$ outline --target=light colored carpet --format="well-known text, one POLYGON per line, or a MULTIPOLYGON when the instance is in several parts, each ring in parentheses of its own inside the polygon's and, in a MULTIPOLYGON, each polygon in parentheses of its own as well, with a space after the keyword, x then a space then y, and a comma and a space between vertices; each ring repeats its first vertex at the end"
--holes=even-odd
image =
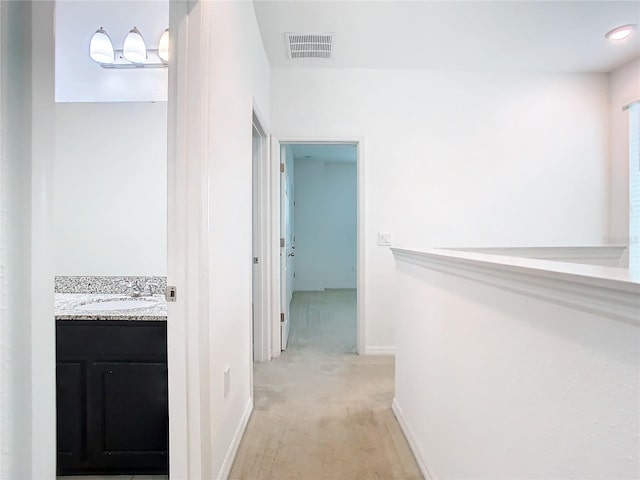
POLYGON ((257 480, 314 480, 419 479, 423 478, 390 408, 393 396, 394 364, 392 357, 353 355, 356 334, 355 305, 355 290, 335 290, 323 292, 295 292, 292 304, 292 323, 289 347, 283 355, 269 363, 256 364, 254 370, 254 410, 230 475, 232 479, 257 480))
POLYGON ((356 290, 348 289, 339 290, 335 289, 318 292, 295 292, 291 303, 290 310, 291 325, 287 353, 293 355, 305 355, 313 351, 325 354, 336 353, 355 354, 357 329, 356 320, 356 290))

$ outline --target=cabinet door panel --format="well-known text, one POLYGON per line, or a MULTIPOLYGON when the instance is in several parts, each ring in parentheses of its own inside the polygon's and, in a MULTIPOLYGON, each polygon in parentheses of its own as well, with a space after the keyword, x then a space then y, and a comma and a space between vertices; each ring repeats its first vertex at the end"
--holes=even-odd
POLYGON ((99 474, 168 474, 168 400, 166 352, 166 322, 105 321, 99 320, 58 320, 57 324, 57 469, 58 475, 99 474))
POLYGON ((134 471, 140 469, 165 471, 168 459, 167 451, 168 439, 167 368, 165 363, 120 362, 108 363, 101 362, 93 364, 92 409, 94 432, 94 442, 90 448, 96 462, 107 467, 127 466, 134 471))
POLYGON ((58 461, 59 467, 71 466, 85 460, 86 456, 85 442, 86 424, 86 371, 85 364, 81 362, 65 362, 56 364, 57 388, 57 439, 58 461))

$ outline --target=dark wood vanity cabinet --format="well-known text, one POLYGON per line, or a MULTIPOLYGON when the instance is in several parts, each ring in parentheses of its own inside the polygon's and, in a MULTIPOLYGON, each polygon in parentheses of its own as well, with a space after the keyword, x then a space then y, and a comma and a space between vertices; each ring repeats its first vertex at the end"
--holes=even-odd
POLYGON ((58 320, 56 324, 57 342, 57 474, 168 474, 168 402, 166 322, 156 321, 83 320, 58 320))

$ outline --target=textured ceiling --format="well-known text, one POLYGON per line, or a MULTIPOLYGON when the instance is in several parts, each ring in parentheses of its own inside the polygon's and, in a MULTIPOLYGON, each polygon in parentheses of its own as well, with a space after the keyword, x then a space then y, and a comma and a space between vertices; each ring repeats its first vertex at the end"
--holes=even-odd
POLYGON ((561 72, 608 72, 640 56, 640 36, 637 32, 626 41, 614 44, 603 38, 606 32, 619 25, 640 22, 640 1, 345 1, 270 1, 254 0, 255 8, 266 51, 272 67, 378 68, 432 68, 436 69, 561 72), (335 32, 334 54, 332 60, 287 59, 284 32, 316 33, 335 32))

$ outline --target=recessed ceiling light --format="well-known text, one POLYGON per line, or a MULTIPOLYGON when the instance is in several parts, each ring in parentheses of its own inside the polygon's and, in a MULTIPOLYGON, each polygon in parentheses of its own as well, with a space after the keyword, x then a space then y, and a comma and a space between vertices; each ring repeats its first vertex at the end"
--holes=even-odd
POLYGON ((613 41, 620 41, 625 39, 629 37, 633 32, 635 25, 630 24, 626 25, 620 26, 608 32, 605 36, 608 40, 613 41))

